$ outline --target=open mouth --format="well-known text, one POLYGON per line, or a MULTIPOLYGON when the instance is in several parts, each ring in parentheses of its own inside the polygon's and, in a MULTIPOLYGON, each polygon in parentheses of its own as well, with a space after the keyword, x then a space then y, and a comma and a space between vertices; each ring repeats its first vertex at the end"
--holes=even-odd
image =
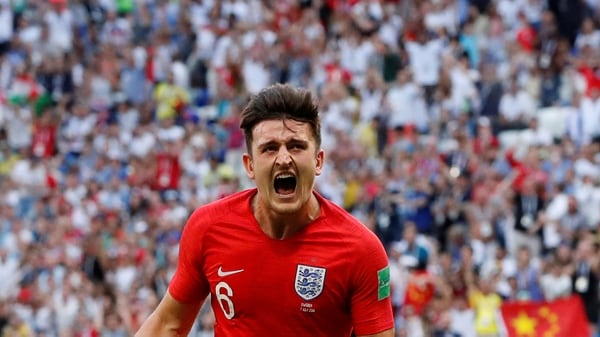
POLYGON ((285 173, 279 175, 275 177, 274 182, 274 188, 276 193, 282 195, 289 195, 294 193, 296 186, 296 178, 293 174, 285 173))

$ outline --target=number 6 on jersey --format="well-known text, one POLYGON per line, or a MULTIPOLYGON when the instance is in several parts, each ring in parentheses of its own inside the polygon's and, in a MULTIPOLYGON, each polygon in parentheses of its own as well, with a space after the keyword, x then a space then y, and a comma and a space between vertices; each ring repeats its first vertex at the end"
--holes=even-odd
POLYGON ((233 291, 227 283, 222 281, 217 284, 215 288, 216 297, 219 304, 224 314, 227 319, 232 319, 235 313, 234 309, 234 305, 230 297, 234 296, 233 295, 233 291))

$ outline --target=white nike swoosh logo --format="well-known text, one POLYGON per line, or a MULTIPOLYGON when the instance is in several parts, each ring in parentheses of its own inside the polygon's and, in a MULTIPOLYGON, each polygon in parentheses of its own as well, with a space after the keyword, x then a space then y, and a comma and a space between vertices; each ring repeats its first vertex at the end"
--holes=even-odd
POLYGON ((218 270, 217 275, 220 277, 224 277, 239 273, 244 271, 244 269, 235 270, 231 271, 223 271, 221 265, 218 270))

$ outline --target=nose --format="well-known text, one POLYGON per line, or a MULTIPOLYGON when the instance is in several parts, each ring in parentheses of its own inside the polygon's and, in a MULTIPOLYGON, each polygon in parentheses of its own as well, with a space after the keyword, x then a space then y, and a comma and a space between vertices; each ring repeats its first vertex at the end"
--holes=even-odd
POLYGON ((289 152, 285 147, 281 147, 277 155, 276 160, 276 164, 282 166, 290 165, 291 163, 291 156, 289 152))

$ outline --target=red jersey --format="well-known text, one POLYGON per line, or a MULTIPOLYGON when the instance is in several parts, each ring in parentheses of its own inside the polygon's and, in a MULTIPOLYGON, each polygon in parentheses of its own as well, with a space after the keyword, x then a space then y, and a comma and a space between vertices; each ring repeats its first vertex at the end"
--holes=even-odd
POLYGON ((154 188, 158 190, 176 189, 179 188, 179 178, 181 174, 181 169, 178 156, 165 153, 160 153, 156 155, 156 171, 154 183, 154 188))
POLYGON ((514 150, 510 150, 506 152, 505 157, 509 164, 516 172, 516 176, 513 182, 513 186, 515 190, 520 191, 525 180, 532 179, 539 183, 544 183, 547 181, 548 177, 547 173, 539 169, 534 169, 517 160, 514 156, 514 150))
POLYGON ((414 315, 422 315, 424 312, 427 306, 433 297, 435 289, 431 276, 427 271, 414 271, 409 280, 405 294, 404 306, 414 315))
POLYGON ((579 73, 583 76, 586 81, 586 95, 590 95, 594 90, 600 90, 600 72, 589 66, 585 65, 579 69, 579 73))
POLYGON ((216 315, 215 337, 239 336, 350 336, 352 329, 358 335, 369 335, 390 329, 394 326, 389 290, 389 277, 388 260, 380 241, 371 231, 342 209, 316 194, 321 206, 321 215, 291 238, 279 240, 266 236, 253 216, 250 203, 257 190, 251 188, 197 209, 185 225, 181 240, 177 270, 169 286, 169 292, 176 300, 187 303, 201 301, 210 293, 212 307, 216 315))
POLYGON ((346 84, 350 83, 352 80, 352 76, 351 72, 345 69, 338 65, 334 64, 328 64, 323 67, 327 75, 327 81, 330 83, 336 83, 340 82, 346 84))
POLYGON ((56 126, 52 125, 44 125, 37 123, 33 125, 32 140, 32 153, 36 156, 42 158, 49 158, 53 156, 56 144, 56 126))
POLYGON ((522 49, 529 53, 533 51, 535 42, 537 36, 536 32, 534 28, 528 25, 528 26, 522 28, 517 31, 517 42, 521 45, 522 49))

